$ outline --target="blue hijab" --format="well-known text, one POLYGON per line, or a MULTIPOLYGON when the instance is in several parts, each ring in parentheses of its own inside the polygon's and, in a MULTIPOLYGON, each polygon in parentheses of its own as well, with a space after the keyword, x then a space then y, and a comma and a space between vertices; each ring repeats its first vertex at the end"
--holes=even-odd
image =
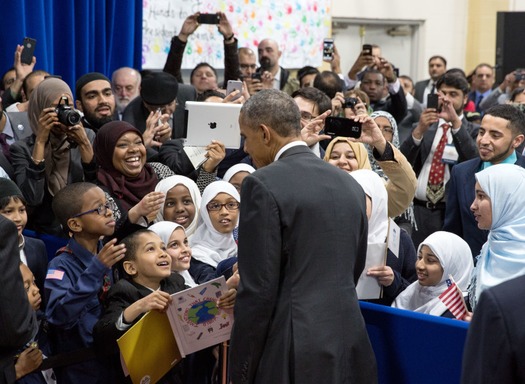
POLYGON ((483 246, 480 253, 471 286, 470 298, 473 310, 479 298, 482 291, 518 276, 525 275, 525 206, 523 199, 525 192, 525 169, 513 164, 498 164, 479 172, 475 176, 481 188, 489 197, 491 201, 492 217, 492 222, 487 241, 483 246))

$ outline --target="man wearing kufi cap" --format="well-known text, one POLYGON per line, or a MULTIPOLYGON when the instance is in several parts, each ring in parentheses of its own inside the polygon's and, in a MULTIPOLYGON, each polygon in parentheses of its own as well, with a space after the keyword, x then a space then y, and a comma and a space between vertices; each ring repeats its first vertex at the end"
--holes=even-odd
POLYGON ((115 100, 112 89, 110 80, 104 74, 97 72, 90 72, 77 79, 75 90, 76 104, 76 108, 83 112, 84 116, 82 120, 84 127, 92 129, 96 133, 100 127, 106 123, 116 119, 115 110, 115 100))

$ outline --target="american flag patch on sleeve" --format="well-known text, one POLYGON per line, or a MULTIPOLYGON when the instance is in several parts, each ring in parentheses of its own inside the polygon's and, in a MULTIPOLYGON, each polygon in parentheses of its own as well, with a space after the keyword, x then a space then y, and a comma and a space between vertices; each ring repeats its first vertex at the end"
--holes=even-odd
POLYGON ((62 280, 64 275, 64 271, 62 271, 54 269, 49 269, 46 276, 46 279, 49 279, 62 280))

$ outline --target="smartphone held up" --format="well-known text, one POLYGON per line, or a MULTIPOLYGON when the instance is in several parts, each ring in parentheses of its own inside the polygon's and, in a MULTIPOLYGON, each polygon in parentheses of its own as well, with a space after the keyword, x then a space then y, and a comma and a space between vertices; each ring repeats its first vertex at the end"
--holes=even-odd
POLYGON ((209 14, 207 13, 203 13, 199 15, 197 19, 198 23, 203 24, 219 24, 220 20, 220 15, 216 13, 209 14))
POLYGON ((328 116, 325 121, 324 132, 325 134, 330 136, 333 138, 341 136, 343 137, 358 138, 361 136, 362 127, 362 123, 349 118, 328 116))
POLYGON ((325 38, 323 41, 323 60, 327 61, 331 61, 333 60, 334 48, 334 40, 331 38, 325 38))
POLYGON ((25 37, 23 41, 23 45, 24 49, 22 50, 21 57, 21 62, 24 64, 30 65, 32 62, 36 45, 36 39, 25 37))

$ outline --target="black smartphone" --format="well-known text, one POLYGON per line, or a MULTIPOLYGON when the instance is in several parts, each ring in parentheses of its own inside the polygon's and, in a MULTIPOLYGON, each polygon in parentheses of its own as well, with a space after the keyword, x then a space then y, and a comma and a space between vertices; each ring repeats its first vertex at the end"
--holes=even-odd
POLYGON ((358 138, 361 136, 362 124, 351 119, 346 118, 342 117, 336 117, 328 116, 325 120, 324 133, 333 137, 343 136, 344 137, 358 138))
POLYGON ((254 79, 261 81, 261 73, 259 72, 254 72, 256 73, 252 73, 251 78, 254 79))
POLYGON ((427 108, 433 108, 437 110, 439 109, 439 98, 437 94, 433 93, 429 93, 427 96, 427 108))
POLYGON ((23 41, 23 45, 24 49, 22 50, 21 57, 21 62, 24 64, 28 64, 29 66, 32 62, 33 57, 36 44, 36 39, 25 37, 23 41))
POLYGON ((334 40, 331 38, 325 38, 323 41, 323 60, 327 61, 331 61, 333 60, 334 46, 334 40))
POLYGON ((372 54, 372 45, 368 44, 364 44, 362 47, 363 54, 366 56, 371 56, 372 54))
POLYGON ((210 14, 205 13, 199 15, 197 21, 201 24, 219 24, 220 19, 220 15, 216 13, 210 14))

